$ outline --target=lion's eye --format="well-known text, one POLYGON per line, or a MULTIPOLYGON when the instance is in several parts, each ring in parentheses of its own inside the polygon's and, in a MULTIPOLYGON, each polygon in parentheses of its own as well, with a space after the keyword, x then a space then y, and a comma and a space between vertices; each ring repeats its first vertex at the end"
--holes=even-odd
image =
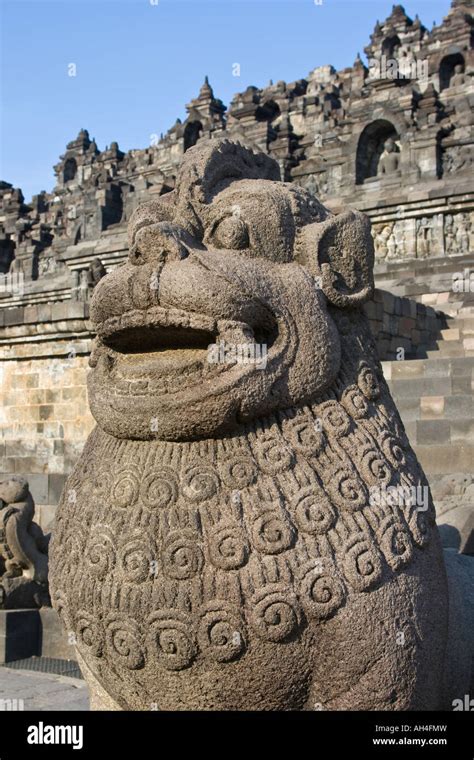
POLYGON ((224 248, 238 250, 247 248, 249 245, 249 238, 247 226, 238 216, 228 216, 219 222, 212 232, 212 242, 220 248, 224 248))

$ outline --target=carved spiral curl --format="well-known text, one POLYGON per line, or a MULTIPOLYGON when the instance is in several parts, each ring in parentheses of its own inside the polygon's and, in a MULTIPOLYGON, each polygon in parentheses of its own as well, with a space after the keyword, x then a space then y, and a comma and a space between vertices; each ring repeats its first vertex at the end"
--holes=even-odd
POLYGON ((162 467, 148 474, 143 480, 140 487, 140 495, 145 506, 150 510, 167 508, 173 505, 177 499, 179 487, 177 478, 173 470, 167 467, 162 467))
POLYGON ((345 599, 345 589, 337 574, 334 564, 326 558, 320 558, 309 562, 301 571, 301 578, 299 590, 299 597, 304 610, 308 617, 318 620, 328 619, 341 607, 345 599))
POLYGON ((289 468, 293 461, 293 456, 291 450, 286 446, 284 441, 275 435, 268 434, 260 439, 256 445, 256 457, 260 467, 264 473, 274 475, 283 472, 289 468))
POLYGON ((367 416, 369 409, 368 401, 357 385, 350 385, 343 393, 341 399, 341 404, 352 417, 357 420, 361 419, 367 416))
POLYGON ((359 510, 367 504, 368 496, 365 486, 355 470, 343 467, 331 473, 325 487, 333 503, 342 509, 353 511, 359 510))
POLYGON ((106 646, 109 657, 117 664, 130 670, 135 670, 143 668, 145 663, 145 656, 140 629, 136 621, 118 613, 114 613, 108 620, 106 624, 106 646))
POLYGON ((181 531, 174 531, 167 536, 163 547, 162 556, 163 570, 166 576, 174 579, 183 580, 194 577, 200 570, 203 564, 203 557, 201 549, 199 545, 199 535, 190 530, 183 530, 181 531))
POLYGON ((186 614, 174 609, 156 611, 148 618, 146 626, 147 630, 146 647, 148 656, 170 671, 177 671, 185 669, 191 665, 197 653, 197 649, 192 630, 192 624, 190 618, 186 614))
POLYGON ((284 515, 273 510, 264 513, 257 517, 252 527, 252 532, 253 544, 258 551, 264 554, 277 554, 289 549, 294 543, 295 533, 293 528, 286 519, 284 515))
POLYGON ((313 485, 302 490, 295 497, 292 504, 292 510, 295 515, 296 522, 300 530, 306 533, 313 534, 323 534, 332 528, 335 523, 336 515, 334 510, 329 500, 321 488, 314 483, 313 485))
POLYGON ((184 474, 182 490, 184 497, 193 502, 199 502, 207 500, 211 498, 218 492, 219 486, 219 478, 215 469, 211 466, 203 464, 192 465, 184 474))
POLYGON ((138 499, 140 488, 140 480, 135 469, 129 468, 125 468, 118 476, 112 486, 112 505, 120 509, 125 509, 134 505, 138 499))
POLYGON ((345 576, 354 589, 360 591, 365 591, 371 589, 380 581, 382 574, 382 567, 379 555, 376 548, 371 540, 361 532, 350 537, 345 546, 342 553, 342 557, 345 576))
POLYGON ((407 462, 401 441, 393 436, 385 433, 381 437, 379 444, 384 454, 395 469, 396 469, 406 466, 407 462))
POLYGON ((408 523, 413 539, 417 546, 422 549, 426 547, 430 540, 430 516, 428 512, 425 512, 415 508, 409 518, 408 523))
POLYGON ((362 451, 360 455, 360 470, 366 483, 370 486, 388 486, 392 480, 393 472, 388 462, 376 448, 370 448, 362 451))
POLYGON ((224 483, 230 488, 240 490, 252 485, 256 481, 257 472, 256 465, 251 456, 244 453, 239 453, 229 457, 227 460, 220 464, 219 472, 224 483))
POLYGON ((125 580, 131 583, 139 583, 145 581, 150 577, 151 569, 151 562, 155 559, 156 554, 149 539, 140 531, 133 535, 122 544, 119 551, 119 558, 125 580))
POLYGON ((400 521, 396 521, 391 517, 387 517, 380 526, 378 530, 380 546, 385 558, 390 566, 394 570, 398 570, 407 565, 411 560, 413 556, 413 547, 410 535, 405 526, 400 521))
POLYGON ((243 634, 243 625, 238 612, 225 603, 213 602, 205 606, 201 611, 201 618, 198 628, 198 640, 199 646, 204 655, 218 662, 228 662, 237 658, 245 650, 245 640, 243 634))
POLYGON ((307 458, 317 456, 323 449, 325 445, 325 438, 323 432, 317 428, 316 421, 312 424, 306 420, 298 418, 284 422, 283 434, 295 450, 307 458))
POLYGON ((271 584, 254 597, 250 614, 250 621, 257 634, 264 639, 276 642, 285 641, 296 633, 301 624, 302 620, 299 604, 295 596, 288 588, 284 588, 279 584, 271 584))
POLYGON ((102 581, 113 569, 116 562, 116 543, 114 533, 106 526, 95 526, 91 535, 85 551, 85 560, 86 566, 91 573, 102 581))
POLYGON ((329 436, 334 436, 337 438, 347 435, 350 429, 351 421, 349 416, 343 406, 336 401, 327 401, 319 407, 318 412, 321 418, 322 424, 329 436))
POLYGON ((370 400, 376 400, 380 395, 380 387, 375 372, 369 364, 365 362, 361 362, 358 375, 357 382, 360 389, 366 398, 370 400))
POLYGON ((215 566, 226 570, 236 569, 244 565, 248 558, 249 548, 248 543, 242 529, 237 524, 229 523, 224 523, 213 527, 212 532, 209 538, 209 547, 210 559, 215 566))
POLYGON ((86 651, 95 657, 100 657, 103 655, 104 641, 105 641, 104 632, 101 623, 95 616, 84 610, 81 610, 76 613, 76 621, 75 628, 79 647, 84 647, 86 651))

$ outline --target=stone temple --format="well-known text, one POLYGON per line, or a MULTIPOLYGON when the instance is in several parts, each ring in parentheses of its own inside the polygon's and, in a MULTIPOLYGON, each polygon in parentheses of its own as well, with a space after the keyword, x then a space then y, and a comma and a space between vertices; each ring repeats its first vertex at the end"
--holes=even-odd
POLYGON ((297 82, 274 82, 261 89, 251 86, 234 97, 228 108, 215 96, 207 77, 197 97, 186 106, 187 116, 145 148, 122 152, 115 141, 101 151, 85 128, 68 145, 55 168, 57 186, 26 203, 20 188, 0 182, 0 365, 2 408, 0 454, 0 477, 26 477, 36 508, 35 519, 43 531, 50 530, 64 482, 78 460, 94 423, 87 401, 86 380, 94 330, 88 314, 92 292, 103 277, 128 258, 127 226, 140 204, 171 194, 176 187, 178 171, 188 150, 224 138, 270 156, 279 166, 281 180, 302 188, 334 212, 345 205, 361 211, 370 218, 375 249, 375 295, 364 305, 387 382, 398 407, 410 442, 431 484, 444 544, 467 554, 474 553, 471 516, 474 503, 474 414, 473 399, 474 333, 474 194, 472 186, 473 141, 473 0, 453 0, 444 22, 428 31, 420 18, 410 19, 399 4, 383 22, 377 22, 365 51, 367 66, 358 54, 352 67, 337 71, 330 65, 319 67, 297 82))

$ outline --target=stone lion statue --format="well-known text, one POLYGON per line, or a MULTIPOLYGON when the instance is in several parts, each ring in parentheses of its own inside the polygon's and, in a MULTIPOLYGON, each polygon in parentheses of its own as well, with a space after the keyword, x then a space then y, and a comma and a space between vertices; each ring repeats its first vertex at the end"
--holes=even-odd
POLYGON ((216 140, 186 152, 173 192, 139 206, 129 221, 129 260, 97 283, 90 308, 97 335, 88 382, 91 409, 97 423, 61 497, 51 553, 52 602, 77 642, 77 653, 96 709, 173 710, 373 710, 450 709, 445 685, 448 642, 448 595, 446 574, 427 481, 411 449, 383 376, 367 320, 359 308, 372 294, 374 253, 369 221, 363 214, 346 209, 333 214, 304 189, 281 182, 276 161, 229 141, 216 140))

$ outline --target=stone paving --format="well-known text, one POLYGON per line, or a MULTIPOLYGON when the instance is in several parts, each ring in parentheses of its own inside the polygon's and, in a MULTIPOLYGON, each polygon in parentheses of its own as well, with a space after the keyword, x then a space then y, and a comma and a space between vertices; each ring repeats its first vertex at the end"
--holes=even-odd
POLYGON ((23 709, 29 711, 59 710, 74 711, 85 711, 89 709, 89 698, 87 686, 83 680, 54 674, 31 671, 11 669, 7 667, 0 667, 0 710, 17 709, 23 709))

